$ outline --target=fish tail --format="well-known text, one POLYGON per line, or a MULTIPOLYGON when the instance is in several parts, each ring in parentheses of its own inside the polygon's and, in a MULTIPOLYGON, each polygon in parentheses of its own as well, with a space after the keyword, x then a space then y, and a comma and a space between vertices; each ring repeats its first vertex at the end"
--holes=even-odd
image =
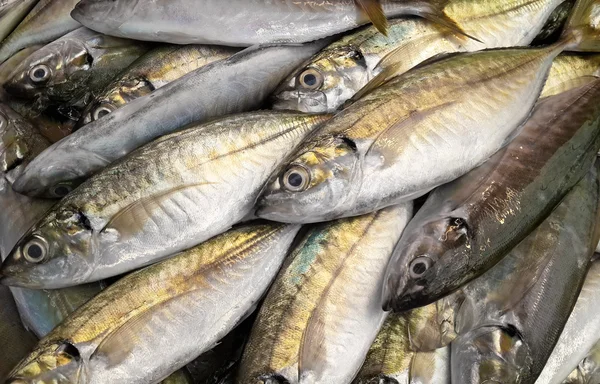
POLYGON ((565 50, 582 52, 591 51, 596 52, 600 51, 600 0, 577 0, 574 7, 571 15, 568 20, 559 44, 564 44, 565 50))

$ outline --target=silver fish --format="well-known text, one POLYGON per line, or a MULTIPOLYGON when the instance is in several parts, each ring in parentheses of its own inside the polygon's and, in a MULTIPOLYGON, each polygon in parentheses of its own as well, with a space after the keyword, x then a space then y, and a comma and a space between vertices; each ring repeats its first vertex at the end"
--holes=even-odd
POLYGON ((302 62, 324 46, 327 42, 317 42, 301 46, 274 46, 249 48, 225 60, 212 63, 188 74, 146 96, 138 98, 104 118, 88 124, 68 137, 55 144, 38 156, 26 169, 23 175, 15 182, 14 187, 19 192, 31 195, 51 195, 52 189, 65 185, 71 188, 83 179, 156 137, 172 132, 192 122, 197 122, 222 115, 254 109, 258 107, 284 77, 302 62))
POLYGON ((4 40, 19 24, 33 8, 39 0, 17 0, 15 1, 5 1, 0 4, 0 41, 4 40))
POLYGON ((563 382, 563 384, 595 384, 600 383, 600 342, 598 342, 592 349, 586 358, 581 361, 578 366, 563 382))

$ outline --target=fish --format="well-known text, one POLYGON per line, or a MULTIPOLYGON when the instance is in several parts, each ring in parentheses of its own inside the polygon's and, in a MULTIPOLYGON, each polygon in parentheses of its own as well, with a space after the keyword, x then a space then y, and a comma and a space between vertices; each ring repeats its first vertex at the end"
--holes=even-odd
POLYGON ((564 27, 573 8, 575 0, 567 0, 557 6, 533 41, 531 43, 532 46, 540 46, 555 43, 560 36, 564 27))
POLYGON ((448 0, 334 0, 325 2, 284 0, 274 1, 256 0, 249 2, 245 0, 236 0, 225 3, 209 0, 191 2, 187 0, 143 0, 132 3, 124 1, 117 2, 110 0, 82 0, 71 13, 73 18, 91 29, 121 37, 179 44, 213 44, 244 47, 257 44, 286 43, 304 43, 338 34, 373 21, 379 30, 386 34, 387 24, 386 17, 391 17, 410 14, 428 18, 459 33, 464 33, 447 14, 445 10, 448 0), (155 31, 160 24, 160 32, 155 31))
MULTIPOLYGON (((5 258, 19 240, 35 222, 39 220, 54 205, 54 201, 48 200, 36 199, 21 195, 12 190, 12 182, 21 172, 25 164, 50 144, 36 131, 34 126, 29 123, 6 105, 0 103, 0 258, 5 258)), ((12 287, 11 291, 16 302, 24 327, 38 337, 42 337, 49 332, 74 310, 96 295, 105 286, 101 283, 96 283, 66 289, 49 291, 24 289, 12 287)))
POLYGON ((590 54, 584 55, 567 53, 559 55, 553 62, 548 78, 540 97, 541 98, 552 96, 594 81, 600 77, 600 54, 590 54))
POLYGON ((172 132, 194 122, 199 122, 228 114, 243 112, 260 107, 263 101, 289 72, 324 46, 326 41, 297 46, 274 46, 252 47, 238 53, 225 60, 215 62, 193 71, 147 95, 138 98, 103 118, 88 124, 46 150, 30 163, 13 187, 18 192, 33 196, 48 196, 50 191, 62 185, 77 185, 112 162, 158 137, 172 132))
POLYGON ((25 18, 0 44, 0 64, 17 52, 32 45, 42 44, 46 44, 82 26, 70 16, 70 13, 79 0, 39 0, 25 18))
POLYGON ((11 95, 26 99, 34 99, 41 104, 59 104, 76 105, 104 87, 120 72, 148 50, 150 46, 134 41, 106 36, 82 27, 56 40, 33 53, 19 65, 15 69, 11 77, 4 85, 4 89, 11 95))
POLYGON ((3 383, 13 367, 33 349, 37 341, 35 337, 22 326, 16 306, 11 293, 8 287, 0 285, 0 379, 3 383))
POLYGON ((151 50, 137 60, 99 93, 83 112, 78 124, 79 127, 106 115, 126 104, 135 98, 149 94, 153 91, 175 80, 192 71, 219 60, 226 59, 238 51, 237 49, 226 47, 198 45, 188 45, 182 46, 168 45, 151 50))
POLYGON ((260 310, 242 359, 236 382, 240 384, 271 383, 315 383, 350 382, 359 369, 386 316, 378 304, 382 275, 389 256, 404 227, 412 215, 412 203, 406 203, 360 217, 340 220, 315 226, 309 229, 297 243, 268 293, 260 310))
MULTIPOLYGON (((286 161, 287 165, 270 183, 257 204, 257 217, 283 222, 310 223, 363 214, 424 195, 436 187, 455 179, 480 165, 512 139, 529 116, 541 92, 554 58, 565 49, 580 46, 587 37, 579 32, 579 19, 572 19, 566 35, 579 37, 563 39, 560 44, 538 49, 508 48, 458 54, 442 58, 392 79, 350 105, 325 124, 286 161)), ((576 7, 587 8, 596 0, 581 0, 576 7)))
POLYGON ((182 368, 169 376, 160 383, 165 384, 194 384, 194 383, 193 379, 188 371, 184 368, 182 368))
POLYGON ((599 163, 595 165, 587 174, 567 195, 563 201, 544 222, 493 268, 463 289, 466 297, 457 314, 456 320, 459 336, 451 345, 451 370, 452 382, 461 384, 478 383, 508 382, 517 384, 535 382, 550 355, 573 308, 585 279, 600 233, 600 182, 598 178, 599 163))
POLYGON ((4 40, 19 24, 23 20, 36 4, 39 0, 17 0, 15 1, 5 1, 0 4, 0 41, 4 40))
POLYGON ((565 384, 594 384, 600 382, 600 341, 593 348, 585 359, 583 359, 576 369, 562 382, 565 384))
POLYGON ((527 0, 510 1, 500 0, 450 0, 445 7, 446 12, 465 32, 478 37, 480 41, 461 38, 427 20, 416 18, 403 18, 390 20, 387 36, 382 36, 374 26, 367 27, 342 37, 311 58, 309 62, 290 75, 276 90, 271 100, 274 109, 288 109, 316 113, 337 111, 358 92, 393 62, 396 74, 400 74, 439 54, 457 52, 470 52, 490 48, 525 46, 530 44, 552 12, 562 0, 539 0, 534 2, 527 0))
POLYGON ((572 371, 576 370, 581 361, 585 359, 587 355, 592 353, 595 344, 600 343, 600 318, 596 305, 600 290, 600 263, 597 259, 592 264, 586 278, 580 294, 556 345, 537 381, 540 384, 560 384, 572 371))
POLYGON ((327 115, 309 115, 296 112, 281 112, 262 111, 230 116, 204 124, 200 124, 156 140, 108 167, 68 194, 28 231, 1 266, 2 284, 32 288, 56 289, 101 280, 139 268, 196 245, 225 231, 251 214, 255 201, 268 178, 303 139, 331 116, 327 115))
POLYGON ((212 347, 252 311, 275 277, 300 226, 258 222, 239 227, 168 259, 128 275, 109 287, 79 309, 37 344, 34 350, 13 369, 8 379, 23 383, 76 383, 85 384, 124 383, 137 384, 156 383, 212 347))
MULTIPOLYGON (((10 78, 15 68, 25 59, 38 49, 42 47, 42 45, 35 45, 30 47, 29 47, 22 50, 17 53, 0 65, 0 86, 3 86, 10 78)), ((2 92, 2 102, 9 102, 10 97, 6 97, 3 87, 0 87, 0 92, 2 92)))
POLYGON ((383 296, 384 308, 402 311, 432 302, 454 291, 491 268, 543 221, 593 164, 600 145, 600 105, 596 102, 600 94, 600 80, 571 91, 544 99, 538 103, 533 114, 515 139, 481 166, 452 182, 438 188, 430 194, 425 204, 408 226, 396 247, 387 272, 383 296))

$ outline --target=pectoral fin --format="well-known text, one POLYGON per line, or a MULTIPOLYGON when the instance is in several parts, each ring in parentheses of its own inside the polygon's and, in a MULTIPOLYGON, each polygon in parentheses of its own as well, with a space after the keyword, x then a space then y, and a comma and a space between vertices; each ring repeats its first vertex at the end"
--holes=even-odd
POLYGON ((388 22, 383 10, 382 6, 379 0, 355 0, 356 5, 366 14, 376 28, 381 33, 385 36, 387 36, 388 22))

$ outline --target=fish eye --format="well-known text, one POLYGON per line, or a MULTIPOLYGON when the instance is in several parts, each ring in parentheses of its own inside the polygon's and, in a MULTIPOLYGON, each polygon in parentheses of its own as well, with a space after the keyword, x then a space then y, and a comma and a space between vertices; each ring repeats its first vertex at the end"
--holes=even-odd
POLYGON ((45 82, 50 79, 51 73, 50 68, 42 63, 31 68, 29 72, 29 76, 32 81, 36 83, 41 83, 45 82))
POLYGON ((105 103, 103 103, 94 109, 92 116, 93 120, 97 120, 109 114, 115 110, 116 108, 111 104, 105 103))
POLYGON ((37 236, 34 236, 27 242, 23 248, 23 252, 24 257, 28 262, 35 263, 39 263, 43 261, 46 257, 48 253, 48 245, 45 240, 37 236))
POLYGON ((282 178, 282 183, 287 190, 293 192, 297 192, 305 190, 308 185, 310 181, 310 175, 308 171, 302 166, 294 165, 289 168, 284 174, 282 178))
POLYGON ((0 113, 0 129, 5 129, 8 123, 8 120, 6 116, 2 113, 0 113))
POLYGON ((323 84, 324 80, 322 74, 314 69, 307 69, 301 73, 298 77, 298 81, 300 86, 306 89, 311 90, 315 90, 319 88, 323 84))
POLYGON ((433 265, 433 261, 429 257, 425 256, 419 256, 413 260, 410 264, 409 269, 410 276, 413 278, 419 278, 433 265))
POLYGON ((71 185, 65 184, 58 184, 52 188, 50 192, 53 197, 60 198, 64 197, 70 193, 73 189, 71 185))

